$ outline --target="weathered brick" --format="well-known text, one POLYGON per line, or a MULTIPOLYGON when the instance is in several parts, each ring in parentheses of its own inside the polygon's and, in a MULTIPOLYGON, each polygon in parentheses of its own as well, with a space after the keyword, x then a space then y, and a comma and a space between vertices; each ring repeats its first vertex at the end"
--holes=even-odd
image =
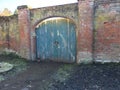
POLYGON ((31 52, 31 48, 30 45, 31 47, 30 34, 31 36, 30 31, 31 31, 30 28, 31 24, 30 23, 30 12, 28 8, 26 7, 28 6, 19 6, 18 9, 18 21, 20 36, 20 45, 19 49, 20 47, 19 52, 20 56, 24 58, 31 59, 30 55, 31 56, 30 54, 31 52))
POLYGON ((85 63, 90 62, 88 63, 92 62, 93 58, 92 57, 92 51, 93 37, 93 33, 92 35, 93 31, 93 26, 92 28, 93 24, 92 22, 93 18, 92 19, 93 11, 93 4, 94 6, 93 0, 86 0, 82 1, 84 0, 79 0, 78 6, 79 10, 79 24, 78 39, 78 45, 77 47, 78 51, 77 60, 78 58, 78 63, 85 63))
POLYGON ((96 10, 95 13, 96 11, 95 17, 96 15, 95 20, 95 30, 96 36, 95 34, 95 39, 94 43, 95 41, 94 55, 95 61, 100 60, 101 60, 101 62, 107 61, 108 62, 114 62, 119 61, 120 63, 120 3, 114 3, 108 4, 104 3, 106 4, 100 4, 96 10), (107 8, 106 6, 107 4, 107 8))
POLYGON ((47 7, 32 9, 28 9, 26 5, 18 7, 18 16, 16 15, 8 17, 0 17, 0 52, 1 52, 6 48, 11 49, 14 51, 18 52, 19 55, 23 57, 28 59, 35 60, 36 58, 36 38, 35 29, 38 24, 42 21, 49 18, 54 17, 63 17, 72 20, 76 26, 76 36, 77 40, 76 41, 77 53, 76 55, 77 59, 77 63, 91 63, 94 59, 94 61, 107 62, 120 62, 120 1, 118 0, 79 0, 78 3, 63 5, 47 7))

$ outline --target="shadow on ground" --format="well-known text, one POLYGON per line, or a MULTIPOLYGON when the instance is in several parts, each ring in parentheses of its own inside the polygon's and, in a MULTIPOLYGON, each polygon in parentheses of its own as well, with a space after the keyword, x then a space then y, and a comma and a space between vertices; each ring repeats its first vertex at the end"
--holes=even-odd
POLYGON ((17 57, 12 57, 0 56, 0 61, 4 61, 14 63, 12 64, 16 65, 14 69, 11 71, 7 72, 3 74, 2 73, 3 77, 7 77, 2 81, 0 83, 0 90, 120 90, 120 64, 98 64, 82 65, 70 64, 58 63, 50 61, 40 62, 32 62, 21 59, 17 57), (21 63, 20 65, 17 63, 21 63))
POLYGON ((54 84, 54 86, 53 90, 120 90, 120 64, 103 64, 105 65, 99 64, 92 64, 90 65, 81 65, 76 67, 73 73, 73 74, 70 75, 69 79, 64 82, 61 82, 54 84))

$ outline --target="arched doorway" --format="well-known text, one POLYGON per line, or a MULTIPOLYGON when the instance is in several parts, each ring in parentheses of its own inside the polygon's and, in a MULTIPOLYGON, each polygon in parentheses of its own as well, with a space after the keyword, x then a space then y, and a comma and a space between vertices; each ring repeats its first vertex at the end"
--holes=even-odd
POLYGON ((36 35, 36 51, 37 55, 36 55, 38 59, 45 60, 51 60, 67 62, 75 62, 76 58, 76 33, 75 29, 76 29, 75 25, 72 20, 66 18, 56 17, 58 18, 54 17, 56 18, 51 18, 44 20, 38 24, 36 30, 35 29, 36 35))

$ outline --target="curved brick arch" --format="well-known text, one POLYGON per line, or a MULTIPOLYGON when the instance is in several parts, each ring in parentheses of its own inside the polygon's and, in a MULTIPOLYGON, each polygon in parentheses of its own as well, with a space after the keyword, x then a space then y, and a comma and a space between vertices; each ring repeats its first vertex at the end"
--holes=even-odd
POLYGON ((77 27, 78 27, 76 22, 72 19, 68 17, 62 16, 49 16, 51 17, 46 17, 42 19, 38 19, 34 24, 33 27, 33 31, 39 23, 45 20, 52 18, 57 18, 55 19, 59 18, 62 18, 67 19, 74 23, 77 29, 77 27))
POLYGON ((33 25, 33 29, 36 25, 36 24, 45 19, 53 17, 62 17, 67 18, 73 20, 78 26, 78 19, 79 21, 78 14, 78 4, 76 3, 72 3, 74 4, 61 5, 57 6, 45 7, 41 8, 33 9, 30 10, 30 16, 31 22, 30 20, 32 27, 33 25))
POLYGON ((18 19, 20 35, 20 48, 19 55, 23 57, 31 60, 35 60, 36 59, 35 42, 35 27, 40 21, 45 19, 48 18, 55 16, 65 17, 70 19, 74 21, 76 26, 77 26, 76 29, 77 45, 77 49, 76 58, 77 58, 76 62, 78 63, 89 62, 87 63, 92 62, 92 41, 93 37, 92 34, 92 30, 93 22, 92 24, 93 6, 93 0, 79 0, 78 3, 77 3, 62 5, 47 7, 32 9, 28 9, 27 6, 19 7, 18 8, 18 19))
MULTIPOLYGON (((40 19, 37 21, 35 23, 32 27, 32 30, 33 36, 31 36, 31 49, 32 53, 33 57, 32 55, 33 61, 36 57, 36 36, 35 29, 38 24, 45 20, 52 18, 57 18, 55 19, 60 18, 67 19, 71 21, 75 26, 76 38, 77 38, 78 25, 77 24, 73 19, 63 16, 49 16, 51 17, 46 17, 42 19, 40 19)), ((76 44, 77 45, 77 41, 76 44)), ((77 47, 78 46, 76 46, 76 47, 77 47)), ((76 51, 76 53, 77 53, 77 52, 76 51)))
POLYGON ((52 18, 48 18, 40 20, 40 22, 38 22, 36 27, 34 31, 36 35, 35 34, 36 38, 35 39, 36 43, 33 42, 33 44, 37 44, 35 45, 36 47, 34 48, 36 52, 36 57, 37 55, 36 59, 39 59, 39 57, 42 61, 43 57, 44 59, 49 57, 50 58, 48 59, 57 58, 64 58, 64 60, 61 59, 60 61, 62 61, 67 62, 65 61, 71 62, 75 62, 76 60, 76 37, 77 39, 76 34, 76 26, 73 20, 63 17, 50 17, 52 18), (56 49, 59 51, 58 56, 53 56, 56 55, 55 53, 58 53, 55 51, 54 53, 50 51, 54 50, 55 46, 54 45, 54 40, 59 40, 57 41, 61 43, 59 45, 59 49, 56 49), (47 48, 45 52, 47 53, 45 54, 45 53, 42 55, 38 53, 40 53, 45 50, 44 47, 45 49, 46 42, 49 48, 47 48), (44 26, 45 24, 46 30, 45 28, 40 29, 44 23, 44 26), (39 32, 43 33, 45 33, 41 35, 39 32), (42 45, 42 46, 40 49, 39 46, 40 46, 42 45), (48 57, 44 57, 44 55, 46 56, 47 55, 48 57), (65 48, 67 44, 67 46, 69 47, 65 48), (59 36, 58 34, 59 31, 59 36), (47 33, 46 31, 47 29, 47 33), (49 51, 49 55, 48 53, 49 51), (41 38, 38 38, 39 37, 41 38))
POLYGON ((31 34, 32 34, 30 38, 31 38, 31 50, 32 60, 35 60, 36 56, 36 51, 35 47, 36 47, 35 43, 36 43, 35 35, 35 31, 36 25, 40 23, 42 21, 46 19, 56 17, 60 17, 68 19, 72 21, 72 23, 73 21, 76 27, 76 39, 78 35, 78 25, 79 27, 78 19, 79 21, 78 14, 78 3, 74 3, 72 4, 61 5, 55 6, 47 7, 32 9, 30 11, 30 16, 31 30, 31 34))

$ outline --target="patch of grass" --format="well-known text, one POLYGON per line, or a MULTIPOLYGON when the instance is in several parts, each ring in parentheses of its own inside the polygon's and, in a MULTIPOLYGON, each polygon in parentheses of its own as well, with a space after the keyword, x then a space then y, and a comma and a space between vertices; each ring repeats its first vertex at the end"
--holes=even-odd
POLYGON ((0 56, 1 63, 2 62, 4 62, 9 63, 13 65, 13 69, 7 72, 1 73, 0 76, 0 81, 2 81, 10 77, 14 76, 19 73, 26 70, 27 68, 27 60, 24 59, 19 57, 20 56, 15 55, 12 53, 8 55, 3 54, 5 55, 0 56))
POLYGON ((15 58, 19 58, 21 57, 16 54, 17 53, 11 52, 2 52, 4 53, 0 54, 0 57, 6 57, 15 58))
POLYGON ((65 64, 63 65, 58 69, 53 78, 57 81, 62 82, 63 82, 70 77, 71 74, 74 69, 75 65, 76 64, 65 64))
POLYGON ((6 80, 5 79, 3 75, 0 75, 0 81, 6 80))
POLYGON ((15 70, 18 72, 25 70, 26 70, 27 63, 26 60, 20 58, 16 58, 12 60, 7 61, 11 64, 13 64, 15 70))

